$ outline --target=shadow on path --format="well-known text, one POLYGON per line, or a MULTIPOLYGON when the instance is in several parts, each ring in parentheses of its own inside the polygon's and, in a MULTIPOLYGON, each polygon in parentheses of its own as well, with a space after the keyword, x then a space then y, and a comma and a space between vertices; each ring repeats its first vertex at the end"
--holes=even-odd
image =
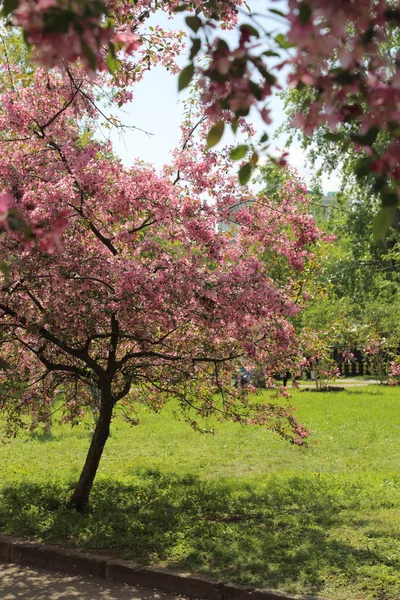
POLYGON ((174 596, 146 589, 100 581, 89 577, 62 574, 58 572, 11 564, 0 563, 0 600, 175 600, 174 596))

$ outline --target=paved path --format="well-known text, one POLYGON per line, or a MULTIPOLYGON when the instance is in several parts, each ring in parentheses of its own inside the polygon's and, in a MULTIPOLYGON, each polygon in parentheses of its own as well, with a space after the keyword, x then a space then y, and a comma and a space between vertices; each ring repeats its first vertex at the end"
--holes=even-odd
MULTIPOLYGON (((362 387, 370 385, 380 385, 380 382, 377 380, 366 379, 366 380, 359 379, 343 378, 339 378, 333 383, 329 383, 329 386, 336 387, 362 387)), ((309 388, 315 388, 315 381, 311 380, 300 384, 300 389, 309 388)), ((289 382, 288 386, 289 388, 291 384, 289 382)))
POLYGON ((0 600, 7 600, 177 600, 177 596, 153 590, 114 583, 79 575, 73 575, 47 570, 40 568, 17 565, 0 561, 0 600))

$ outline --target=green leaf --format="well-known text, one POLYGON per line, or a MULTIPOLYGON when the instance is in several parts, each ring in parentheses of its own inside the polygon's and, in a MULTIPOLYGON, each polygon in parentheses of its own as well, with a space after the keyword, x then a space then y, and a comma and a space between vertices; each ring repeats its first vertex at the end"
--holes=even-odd
POLYGON ((279 16, 286 18, 287 14, 286 16, 285 13, 277 9, 269 9, 269 13, 270 12, 279 16))
POLYGON ((20 0, 3 0, 3 2, 2 15, 6 17, 7 16, 11 13, 18 7, 19 1, 20 0))
POLYGON ((253 168, 254 168, 257 166, 259 158, 259 156, 257 152, 253 152, 253 153, 250 159, 250 163, 253 168))
POLYGON ((258 64, 257 62, 253 62, 261 74, 270 85, 274 85, 276 81, 276 77, 267 70, 263 64, 258 64))
POLYGON ((220 37, 217 41, 217 46, 218 50, 222 51, 224 50, 228 50, 229 52, 229 46, 226 41, 221 38, 220 37))
POLYGON ((89 65, 92 70, 96 70, 96 57, 93 51, 89 45, 81 39, 82 48, 85 55, 88 60, 89 65))
POLYGON ((202 26, 202 22, 200 18, 196 16, 187 16, 185 20, 189 28, 196 33, 200 28, 202 26))
POLYGON ((381 192, 382 204, 383 207, 396 207, 399 203, 398 195, 397 194, 396 189, 388 186, 385 186, 382 190, 381 192))
POLYGON ((379 174, 374 175, 374 180, 372 185, 372 189, 377 193, 381 194, 382 190, 387 186, 386 176, 379 174))
POLYGON ((281 48, 286 49, 290 48, 294 46, 294 44, 291 44, 287 39, 282 33, 280 33, 274 38, 277 43, 281 48))
MULTIPOLYGON (((42 13, 44 22, 43 31, 45 33, 67 33, 72 23, 77 32, 81 35, 83 34, 83 29, 80 22, 76 18, 75 13, 71 10, 59 10, 55 12, 42 13)), ((85 53, 83 40, 82 42, 82 47, 85 53)))
POLYGON ((120 62, 117 57, 115 52, 115 48, 113 43, 109 43, 109 52, 107 55, 106 59, 106 63, 110 73, 112 74, 115 72, 119 71, 120 67, 120 62))
POLYGON ((192 46, 190 54, 190 60, 193 60, 196 55, 197 55, 201 48, 201 40, 198 38, 192 38, 192 46))
POLYGON ((249 115, 250 109, 249 107, 244 107, 237 109, 235 112, 235 116, 238 117, 245 117, 249 115))
POLYGON ((250 163, 247 163, 241 167, 238 174, 240 184, 242 185, 246 185, 250 179, 252 172, 252 168, 250 163))
POLYGON ((246 24, 242 24, 239 29, 240 29, 241 32, 245 30, 248 30, 251 34, 253 36, 257 38, 261 37, 260 36, 259 31, 253 26, 249 24, 245 23, 246 24))
POLYGON ((230 156, 231 160, 235 160, 234 161, 242 159, 246 154, 249 148, 247 144, 241 144, 243 145, 239 145, 231 150, 230 152, 230 156))
POLYGON ((187 87, 190 83, 194 75, 194 65, 191 63, 182 70, 179 75, 178 82, 178 91, 181 91, 187 87))
POLYGON ((312 14, 312 10, 309 4, 305 2, 302 2, 299 7, 299 19, 300 23, 305 24, 309 22, 311 18, 312 14))
POLYGON ((332 141, 336 142, 341 140, 344 138, 344 134, 340 132, 327 132, 324 136, 327 141, 332 141))
POLYGON ((373 126, 371 127, 370 127, 366 134, 362 135, 354 134, 351 136, 352 140, 363 145, 372 146, 376 139, 380 131, 379 127, 373 126))
POLYGON ((279 53, 276 52, 271 50, 267 50, 262 53, 262 55, 269 57, 280 57, 279 53))
POLYGON ((256 99, 260 101, 262 98, 263 91, 262 90, 254 81, 250 80, 248 82, 248 86, 253 95, 256 99))
POLYGON ((92 12, 92 14, 98 15, 102 15, 103 14, 108 15, 108 9, 105 3, 99 0, 92 0, 92 2, 86 6, 86 13, 89 14, 92 12))
POLYGON ((369 175, 371 172, 371 163, 373 159, 370 157, 363 157, 357 161, 355 168, 355 172, 358 177, 363 177, 369 175))
POLYGON ((10 367, 11 365, 4 359, 0 357, 0 370, 3 371, 7 371, 10 367))
POLYGON ((264 133, 261 138, 260 137, 259 143, 262 144, 268 141, 269 137, 267 133, 264 133))
POLYGON ((0 259, 0 272, 2 272, 5 277, 9 277, 8 276, 10 272, 10 267, 9 263, 8 263, 2 259, 0 259))
POLYGON ((336 82, 342 85, 346 85, 351 83, 358 78, 358 75, 342 68, 336 68, 331 70, 332 74, 334 74, 336 82))
POLYGON ((110 73, 113 74, 121 69, 120 68, 120 62, 117 58, 112 56, 109 53, 106 58, 106 63, 110 73))
POLYGON ((392 208, 388 207, 382 207, 379 211, 375 216, 372 223, 372 228, 373 236, 375 241, 382 239, 387 232, 391 224, 392 220, 392 208))
POLYGON ((217 124, 212 127, 208 133, 207 138, 207 147, 208 149, 214 147, 220 140, 223 134, 225 125, 224 121, 219 121, 217 124))
POLYGON ((231 124, 231 128, 233 132, 234 133, 236 134, 238 127, 238 119, 234 119, 231 124))

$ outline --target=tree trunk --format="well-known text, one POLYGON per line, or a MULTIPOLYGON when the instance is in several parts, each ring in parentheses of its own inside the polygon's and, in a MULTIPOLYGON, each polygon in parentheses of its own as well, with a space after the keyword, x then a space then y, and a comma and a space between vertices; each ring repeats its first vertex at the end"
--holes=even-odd
POLYGON ((101 403, 99 417, 94 432, 84 466, 77 484, 69 503, 70 507, 75 509, 79 512, 83 512, 87 506, 90 494, 100 461, 105 445, 110 433, 110 425, 114 404, 110 386, 108 385, 101 388, 101 403))

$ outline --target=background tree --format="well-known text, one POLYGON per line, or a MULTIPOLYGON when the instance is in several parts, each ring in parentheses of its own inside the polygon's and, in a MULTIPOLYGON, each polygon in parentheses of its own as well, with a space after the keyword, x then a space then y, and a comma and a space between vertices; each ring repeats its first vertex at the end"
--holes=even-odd
MULTIPOLYGON (((397 318, 399 279, 398 232, 393 226, 384 239, 375 240, 370 220, 371 210, 379 211, 377 197, 368 198, 366 189, 348 181, 341 193, 331 199, 329 207, 322 207, 319 189, 309 190, 310 205, 320 228, 325 231, 330 242, 320 239, 308 259, 308 266, 298 278, 298 285, 302 292, 297 301, 305 303, 304 310, 292 318, 292 322, 300 336, 304 338, 302 354, 315 355, 317 349, 334 367, 339 360, 346 370, 352 372, 360 371, 364 368, 372 374, 386 379, 390 357, 396 353, 400 344, 399 327, 397 318), (342 361, 342 351, 357 350, 358 368, 353 362, 342 361), (364 352, 368 348, 373 349, 378 345, 382 352, 364 352), (382 366, 378 368, 378 357, 382 366)), ((290 171, 270 165, 261 168, 260 184, 273 196, 291 176, 290 171)))

